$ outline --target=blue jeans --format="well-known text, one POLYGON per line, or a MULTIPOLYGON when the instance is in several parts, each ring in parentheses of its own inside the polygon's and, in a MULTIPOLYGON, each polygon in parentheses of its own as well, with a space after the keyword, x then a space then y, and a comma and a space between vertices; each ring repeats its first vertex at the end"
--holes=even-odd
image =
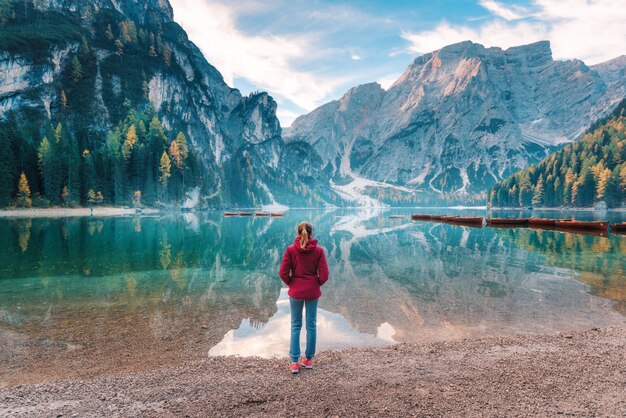
POLYGON ((316 342, 316 322, 318 299, 297 299, 290 297, 291 319, 291 332, 290 349, 289 354, 293 362, 298 362, 300 355, 300 331, 302 327, 302 315, 303 307, 306 306, 306 328, 307 334, 305 355, 307 359, 311 359, 315 356, 316 342))

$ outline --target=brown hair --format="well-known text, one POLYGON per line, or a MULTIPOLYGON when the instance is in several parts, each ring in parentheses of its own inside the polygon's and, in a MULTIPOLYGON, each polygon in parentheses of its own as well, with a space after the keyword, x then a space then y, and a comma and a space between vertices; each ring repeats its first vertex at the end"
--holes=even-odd
POLYGON ((312 226, 309 222, 303 221, 297 225, 297 233, 300 238, 299 240, 300 244, 300 247, 304 249, 308 244, 309 239, 312 235, 312 226))

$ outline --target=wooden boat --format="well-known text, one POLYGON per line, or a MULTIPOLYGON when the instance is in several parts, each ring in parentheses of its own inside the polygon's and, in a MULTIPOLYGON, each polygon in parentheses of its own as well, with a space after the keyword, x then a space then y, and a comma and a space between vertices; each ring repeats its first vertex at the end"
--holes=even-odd
POLYGON ((239 212, 239 216, 252 216, 253 214, 254 213, 248 212, 239 212))
POLYGON ((528 221, 529 226, 551 227, 554 227, 555 225, 556 220, 552 219, 538 218, 529 218, 528 221))
POLYGON ((486 220, 487 225, 494 226, 515 226, 524 225, 528 224, 528 218, 491 218, 486 220))
POLYGON ((239 213, 237 212, 224 212, 223 216, 224 215, 226 217, 239 216, 239 213))
POLYGON ((412 220, 430 220, 432 219, 432 215, 422 214, 415 214, 411 215, 411 217, 412 220))
POLYGON ((257 217, 269 217, 270 215, 270 213, 264 212, 255 212, 254 216, 257 217))
POLYGON ((478 224, 482 225, 484 220, 482 217, 471 217, 449 216, 444 216, 443 221, 451 223, 460 224, 469 224, 478 225, 478 224))
POLYGON ((402 215, 390 215, 389 218, 392 219, 401 219, 405 217, 402 215))
POLYGON ((621 222, 623 223, 613 223, 609 226, 611 227, 611 232, 622 233, 626 233, 626 222, 621 222))
POLYGON ((446 217, 445 216, 439 215, 430 215, 430 216, 429 220, 438 221, 442 220, 446 217))
POLYGON ((587 221, 565 220, 556 220, 555 225, 559 228, 577 229, 588 230, 607 231, 609 224, 605 221, 587 221))
POLYGON ((284 217, 284 213, 277 212, 273 212, 269 214, 271 215, 269 216, 274 217, 284 217))

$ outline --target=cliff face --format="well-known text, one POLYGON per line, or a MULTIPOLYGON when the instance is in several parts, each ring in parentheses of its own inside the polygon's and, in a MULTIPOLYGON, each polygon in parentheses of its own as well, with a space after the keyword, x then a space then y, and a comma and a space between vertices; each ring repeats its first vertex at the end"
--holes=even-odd
MULTIPOLYGON (((245 97, 225 83, 219 71, 209 64, 179 25, 175 23, 172 8, 167 0, 138 1, 134 0, 38 0, 33 3, 14 2, 16 13, 30 31, 27 38, 20 32, 13 41, 8 35, 0 45, 0 120, 12 116, 28 126, 54 124, 62 118, 70 133, 77 138, 79 145, 93 149, 104 146, 107 132, 122 119, 129 107, 141 109, 152 107, 168 132, 183 132, 199 161, 201 200, 211 205, 255 205, 272 203, 279 194, 283 203, 320 202, 308 193, 312 178, 304 179, 280 163, 281 158, 288 158, 276 113, 276 102, 264 92, 245 97), (81 81, 73 83, 73 58, 82 53, 81 81)), ((40 139, 43 133, 33 132, 34 140, 40 139)))
POLYGON ((284 134, 286 142, 303 141, 312 145, 324 161, 332 165, 334 176, 371 181, 441 194, 452 192, 483 192, 496 181, 537 161, 563 143, 573 141, 594 121, 607 113, 623 96, 625 83, 623 58, 590 68, 580 61, 556 61, 552 59, 549 43, 544 42, 506 49, 488 48, 468 41, 452 45, 417 58, 386 92, 376 84, 367 84, 351 89, 338 101, 333 101, 297 119, 284 134))

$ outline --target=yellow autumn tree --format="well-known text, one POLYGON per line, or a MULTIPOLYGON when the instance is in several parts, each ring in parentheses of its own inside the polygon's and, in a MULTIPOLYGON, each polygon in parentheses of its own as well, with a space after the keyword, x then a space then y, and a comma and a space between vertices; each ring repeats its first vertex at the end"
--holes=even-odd
POLYGON ((168 180, 171 175, 171 161, 168 156, 167 152, 164 151, 161 157, 159 170, 160 172, 160 181, 163 187, 167 189, 167 184, 168 180))
POLYGON ((89 189, 87 195, 87 200, 90 206, 96 203, 96 194, 94 190, 93 189, 89 189))
POLYGON ((172 141, 168 150, 169 157, 171 162, 173 162, 176 167, 180 170, 182 167, 183 161, 182 163, 182 158, 178 145, 176 141, 172 141))
POLYGON ((133 206, 136 207, 140 207, 141 205, 141 191, 135 191, 133 197, 133 206))
POLYGON ((138 139, 136 128, 132 123, 127 132, 125 140, 122 147, 122 154, 125 160, 130 159, 133 149, 138 139))
POLYGON ((27 179, 23 171, 19 179, 18 188, 18 205, 22 207, 32 207, 32 201, 30 197, 31 193, 27 179))
POLYGON ((64 110, 67 109, 68 103, 67 97, 65 91, 63 90, 61 90, 60 96, 62 107, 64 110))
POLYGON ((188 149, 186 143, 186 139, 185 135, 181 132, 180 131, 176 137, 175 141, 178 147, 179 152, 183 161, 186 160, 188 153, 188 149))

